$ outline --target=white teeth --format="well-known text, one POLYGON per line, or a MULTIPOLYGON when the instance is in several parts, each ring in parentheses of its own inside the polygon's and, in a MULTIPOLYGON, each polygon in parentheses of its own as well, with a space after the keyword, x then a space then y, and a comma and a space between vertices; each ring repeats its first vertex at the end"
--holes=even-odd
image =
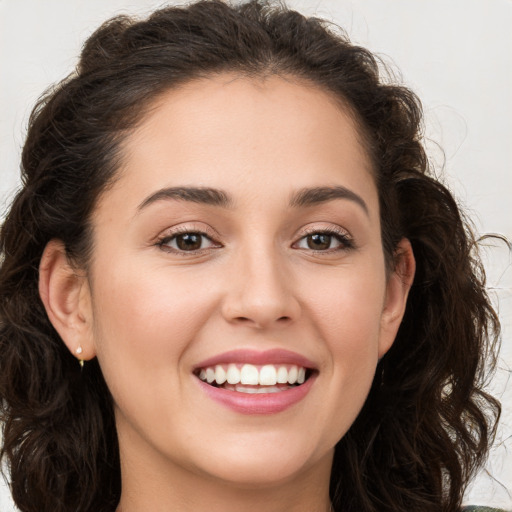
POLYGON ((242 368, 240 374, 240 380, 241 384, 250 385, 257 385, 259 382, 259 374, 258 369, 254 366, 250 364, 245 364, 242 368))
POLYGON ((226 382, 227 379, 226 372, 222 366, 220 365, 216 365, 215 370, 215 379, 216 383, 220 385, 226 382))
POLYGON ((211 384, 215 379, 215 371, 211 368, 207 368, 206 371, 206 379, 209 384, 211 384))
POLYGON ((298 374, 298 368, 295 366, 291 366, 288 372, 288 383, 290 384, 294 384, 297 382, 298 374))
POLYGON ((250 394, 276 393, 277 393, 283 390, 275 386, 271 386, 263 388, 247 387, 243 386, 239 384, 235 386, 235 391, 250 394))
POLYGON ((226 379, 229 384, 237 384, 240 382, 241 374, 240 376, 240 371, 235 364, 229 364, 228 367, 226 375, 226 379))
POLYGON ((288 383, 288 371, 286 367, 282 366, 277 370, 277 375, 276 382, 280 384, 284 384, 288 383))
POLYGON ((237 384, 248 386, 265 386, 267 387, 284 384, 288 385, 299 384, 303 384, 306 379, 306 368, 294 365, 281 365, 277 366, 270 364, 264 365, 260 367, 250 364, 244 364, 240 369, 240 365, 232 363, 227 365, 217 365, 200 369, 198 375, 199 379, 210 384, 224 385, 226 383, 233 386, 237 384))
POLYGON ((274 386, 277 382, 277 373, 275 367, 272 365, 265 365, 260 369, 259 376, 259 385, 274 386))

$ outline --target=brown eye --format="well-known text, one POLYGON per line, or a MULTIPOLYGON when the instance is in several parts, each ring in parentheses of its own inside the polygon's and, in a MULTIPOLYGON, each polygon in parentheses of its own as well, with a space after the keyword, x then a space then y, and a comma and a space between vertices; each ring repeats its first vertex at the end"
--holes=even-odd
POLYGON ((181 234, 175 237, 176 243, 177 248, 184 251, 192 251, 200 249, 202 245, 202 235, 195 233, 184 233, 186 234, 181 234))
POLYGON ((352 249, 354 245, 352 238, 346 233, 343 232, 317 231, 304 236, 293 245, 294 248, 310 250, 320 252, 334 252, 352 249))
POLYGON ((332 240, 333 236, 328 234, 322 233, 316 233, 306 237, 307 243, 308 248, 315 250, 325 250, 331 247, 332 240))
POLYGON ((199 232, 184 232, 163 238, 158 244, 161 247, 167 250, 180 253, 198 251, 218 246, 210 237, 203 233, 199 232))

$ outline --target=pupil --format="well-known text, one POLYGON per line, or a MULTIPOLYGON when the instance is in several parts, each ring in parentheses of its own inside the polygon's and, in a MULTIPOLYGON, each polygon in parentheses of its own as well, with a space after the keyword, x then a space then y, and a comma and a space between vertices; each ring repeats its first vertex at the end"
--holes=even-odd
POLYGON ((318 250, 327 249, 330 247, 331 239, 331 235, 325 234, 316 234, 308 236, 307 240, 308 246, 311 249, 318 250))
POLYGON ((192 233, 188 233, 177 236, 176 241, 177 246, 182 250, 188 251, 200 249, 201 245, 201 235, 196 234, 192 233))

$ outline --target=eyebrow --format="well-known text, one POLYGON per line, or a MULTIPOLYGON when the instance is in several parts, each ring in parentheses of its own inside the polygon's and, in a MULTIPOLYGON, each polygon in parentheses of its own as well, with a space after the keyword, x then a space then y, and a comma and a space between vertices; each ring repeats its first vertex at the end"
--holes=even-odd
MULTIPOLYGON (((230 195, 226 192, 219 189, 207 187, 191 187, 181 186, 165 188, 159 190, 149 196, 138 206, 137 210, 139 211, 158 201, 165 200, 179 200, 227 208, 233 205, 233 201, 230 195)), ((343 199, 352 201, 359 205, 367 215, 369 213, 367 205, 363 199, 359 195, 347 188, 342 186, 325 186, 323 187, 305 188, 301 189, 293 194, 290 201, 290 206, 296 208, 312 206, 316 204, 322 203, 337 199, 343 199)))
POLYGON ((341 186, 334 186, 332 187, 326 187, 304 188, 293 194, 290 203, 291 207, 305 207, 337 199, 344 199, 352 201, 359 205, 368 216, 369 212, 368 207, 363 198, 348 188, 341 186))
POLYGON ((178 200, 223 207, 229 207, 232 203, 230 196, 222 190, 205 187, 170 187, 161 189, 147 197, 138 207, 139 211, 156 202, 162 200, 178 200))

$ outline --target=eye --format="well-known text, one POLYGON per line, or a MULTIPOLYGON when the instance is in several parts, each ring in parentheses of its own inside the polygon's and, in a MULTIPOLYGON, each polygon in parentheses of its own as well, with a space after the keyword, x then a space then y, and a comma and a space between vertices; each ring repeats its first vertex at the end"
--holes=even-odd
POLYGON ((194 252, 219 246, 207 235, 205 233, 193 231, 185 231, 187 232, 182 232, 162 238, 158 243, 159 246, 165 249, 177 252, 194 252))
POLYGON ((352 240, 348 234, 335 231, 329 231, 323 230, 310 233, 300 239, 294 244, 294 248, 305 249, 316 251, 322 251, 324 252, 342 250, 353 248, 354 245, 352 240))

